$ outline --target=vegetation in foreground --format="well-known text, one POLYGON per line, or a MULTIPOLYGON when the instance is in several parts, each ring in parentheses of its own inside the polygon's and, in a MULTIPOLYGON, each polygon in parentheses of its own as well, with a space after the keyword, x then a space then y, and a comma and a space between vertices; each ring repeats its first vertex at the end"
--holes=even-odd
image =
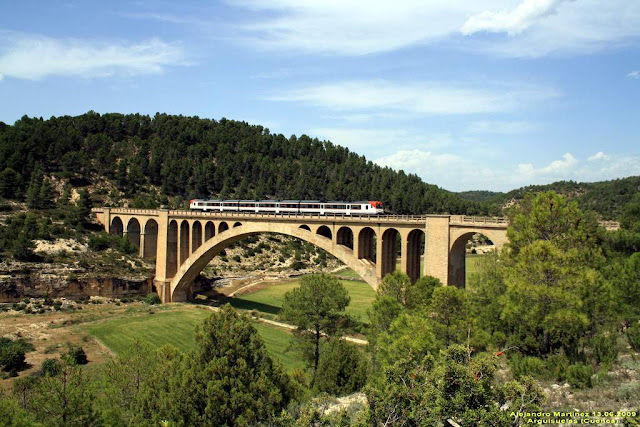
MULTIPOLYGON (((522 425, 539 419, 518 415, 548 408, 542 386, 550 381, 567 382, 576 396, 587 396, 583 390, 600 390, 613 380, 608 371, 619 362, 620 341, 639 351, 640 285, 637 243, 640 232, 640 195, 625 207, 621 230, 611 234, 598 227, 597 219, 552 192, 528 198, 512 212, 509 246, 501 253, 485 257, 468 290, 442 286, 437 279, 425 276, 413 285, 401 272, 386 276, 370 310, 369 351, 365 355, 340 341, 348 299, 335 278, 319 276, 284 297, 283 313, 299 326, 303 354, 310 368, 316 372, 314 383, 295 371, 289 375, 272 363, 256 364, 252 354, 271 359, 249 319, 236 314, 229 308, 213 315, 199 334, 193 351, 186 355, 161 349, 162 364, 147 361, 143 364, 159 370, 148 376, 150 385, 129 393, 125 402, 107 394, 114 376, 101 380, 100 387, 88 386, 82 394, 95 397, 88 408, 76 404, 78 418, 93 414, 94 424, 104 423, 101 399, 124 402, 110 419, 137 420, 142 408, 152 408, 158 422, 204 424, 211 422, 233 425, 341 425, 436 425, 450 420, 463 425, 522 425), (347 393, 361 387, 367 404, 356 412, 323 412, 315 399, 322 391, 335 394, 347 393), (229 373, 250 382, 235 381, 233 395, 243 402, 243 410, 231 402, 221 418, 210 412, 211 404, 224 404, 229 397, 229 373), (211 386, 203 387, 201 371, 206 371, 211 386), (263 384, 259 398, 249 384, 263 384), (238 346, 241 341, 253 349, 251 355, 238 346), (196 392, 185 396, 186 384, 196 392), (138 390, 155 390, 151 397, 138 390), (199 372, 189 372, 191 364, 198 367, 199 372), (227 331, 237 331, 243 342, 227 331), (238 369, 233 373, 223 359, 238 369), (317 297, 316 304, 305 303, 317 297)), ((2 398, 1 410, 23 419, 50 422, 33 408, 21 405, 18 397, 30 394, 23 391, 32 389, 35 397, 53 388, 41 385, 63 380, 47 372, 32 388, 15 388, 13 397, 2 398)), ((575 401, 553 409, 572 412, 574 407, 603 411, 637 410, 639 391, 631 377, 606 408, 585 408, 588 403, 575 401)), ((620 421, 632 426, 638 418, 629 416, 620 421)), ((82 381, 68 383, 82 388, 82 381)), ((116 394, 128 389, 118 385, 116 394)))

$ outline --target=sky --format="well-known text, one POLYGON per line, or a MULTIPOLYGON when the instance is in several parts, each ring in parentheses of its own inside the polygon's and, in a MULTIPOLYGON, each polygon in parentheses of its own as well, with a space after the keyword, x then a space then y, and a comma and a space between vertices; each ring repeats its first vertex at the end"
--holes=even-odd
POLYGON ((88 111, 150 114, 161 112, 218 119, 225 117, 263 126, 286 137, 305 134, 342 145, 376 163, 419 175, 423 180, 452 191, 477 190, 505 191, 527 185, 549 183, 560 180, 598 181, 640 174, 640 0, 354 0, 88 1, 0 1, 0 121, 11 124, 23 116, 42 117, 83 114, 88 111))

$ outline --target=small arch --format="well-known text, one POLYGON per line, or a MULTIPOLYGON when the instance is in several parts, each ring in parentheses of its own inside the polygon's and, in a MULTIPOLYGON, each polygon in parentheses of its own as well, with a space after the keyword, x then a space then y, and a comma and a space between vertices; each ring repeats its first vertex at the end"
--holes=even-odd
POLYGON ((389 228, 382 234, 382 257, 381 262, 382 272, 381 277, 385 277, 386 275, 395 271, 398 257, 398 241, 400 238, 399 232, 393 228, 389 228))
POLYGON ((466 251, 467 243, 477 234, 483 236, 487 242, 493 244, 493 243, 484 233, 468 232, 459 236, 452 244, 449 255, 448 268, 448 285, 452 285, 461 288, 466 288, 466 251))
POLYGON ((178 225, 176 221, 172 220, 169 224, 168 228, 167 243, 167 277, 173 277, 177 271, 178 263, 178 225))
POLYGON ((364 227, 360 232, 358 236, 358 253, 357 255, 358 259, 365 259, 370 261, 375 264, 376 260, 376 235, 374 230, 369 227, 364 227))
POLYGON ((221 233, 229 229, 229 227, 227 223, 223 221, 223 222, 220 223, 218 227, 218 233, 221 233))
POLYGON ((140 247, 140 235, 141 229, 139 221, 135 218, 131 218, 127 224, 127 237, 130 242, 139 249, 140 247))
POLYGON ((115 235, 122 237, 123 235, 124 230, 124 226, 122 221, 120 217, 115 216, 112 220, 109 230, 110 234, 115 235))
POLYGON ((153 219, 149 219, 146 223, 144 229, 144 240, 143 257, 146 259, 152 259, 156 256, 157 250, 158 226, 157 222, 153 219))
POLYGON ((205 242, 215 236, 215 226, 213 222, 212 221, 208 221, 205 226, 205 242))
POLYGON ((183 220, 180 226, 180 237, 179 260, 180 266, 189 256, 190 250, 189 252, 190 240, 190 229, 189 224, 187 220, 183 220))
POLYGON ((302 225, 298 228, 303 229, 309 231, 311 231, 310 227, 306 225, 302 225))
POLYGON ((352 250, 353 250, 353 243, 354 239, 353 232, 350 227, 343 226, 338 230, 337 235, 337 244, 342 245, 352 250))
POLYGON ((409 277, 412 283, 416 282, 422 274, 423 269, 421 265, 421 262, 423 258, 425 245, 425 232, 419 228, 411 231, 407 237, 406 248, 406 255, 402 254, 406 257, 406 273, 409 277))
POLYGON ((192 252, 196 250, 201 246, 202 242, 202 226, 200 222, 196 220, 193 224, 192 229, 192 245, 191 250, 192 252))
POLYGON ((241 222, 235 222, 233 226, 233 228, 235 228, 243 225, 242 224, 241 222))
POLYGON ((329 228, 329 227, 322 225, 324 226, 320 226, 317 231, 316 234, 320 235, 329 239, 332 239, 332 234, 330 229, 329 228))

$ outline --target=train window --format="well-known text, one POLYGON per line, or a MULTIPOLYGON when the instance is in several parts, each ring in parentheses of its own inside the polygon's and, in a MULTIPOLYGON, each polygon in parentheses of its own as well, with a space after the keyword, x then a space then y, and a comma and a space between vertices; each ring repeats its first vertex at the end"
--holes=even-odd
POLYGON ((361 208, 361 206, 359 205, 352 205, 349 207, 353 210, 360 210, 361 208))

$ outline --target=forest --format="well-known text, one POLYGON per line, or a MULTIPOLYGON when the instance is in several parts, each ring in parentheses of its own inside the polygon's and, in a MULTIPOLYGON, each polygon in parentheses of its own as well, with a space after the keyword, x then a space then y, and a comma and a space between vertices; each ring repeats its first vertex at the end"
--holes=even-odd
POLYGON ((570 181, 560 181, 545 185, 531 185, 503 193, 487 191, 472 191, 457 193, 459 195, 470 200, 502 206, 511 202, 522 200, 527 193, 538 193, 548 191, 553 191, 577 202, 580 208, 598 213, 600 217, 606 220, 616 220, 621 213, 623 208, 640 189, 640 176, 632 176, 624 178, 590 183, 570 181))
POLYGON ((424 182, 416 175, 381 167, 343 147, 303 135, 288 137, 272 134, 266 128, 226 119, 217 120, 159 114, 152 117, 136 114, 100 114, 89 112, 78 117, 61 116, 48 119, 23 117, 12 125, 0 124, 0 196, 9 199, 25 199, 34 174, 56 175, 69 180, 75 187, 109 180, 116 186, 94 195, 113 205, 121 204, 123 199, 133 199, 132 205, 136 207, 157 207, 163 204, 184 207, 187 200, 194 198, 345 200, 381 200, 390 213, 405 214, 443 213, 462 214, 487 214, 489 205, 471 201, 424 182))
MULTIPOLYGON (((418 425, 511 426, 526 425, 549 417, 531 415, 545 410, 546 396, 542 384, 565 381, 572 391, 607 389, 621 381, 613 371, 619 368, 621 354, 634 361, 640 348, 640 193, 622 208, 621 229, 612 233, 599 227, 596 216, 553 192, 526 196, 522 203, 510 211, 509 244, 501 252, 485 257, 479 272, 472 277, 466 289, 443 285, 434 277, 424 276, 412 285, 404 273, 395 272, 385 277, 370 308, 365 333, 368 344, 363 350, 342 339, 355 325, 345 310, 351 298, 337 279, 327 275, 303 276, 299 286, 285 295, 280 318, 296 326, 295 338, 307 364, 307 371, 284 372, 281 366, 270 358, 249 317, 225 305, 196 329, 196 348, 186 354, 171 347, 153 349, 139 342, 101 368, 90 371, 82 370, 82 353, 77 349, 46 361, 37 375, 16 379, 10 392, 0 396, 0 414, 6 425, 175 425, 355 426, 418 425), (318 402, 328 396, 342 396, 361 390, 367 402, 356 411, 325 412, 318 402)), ((640 386, 634 380, 619 387, 617 397, 597 411, 615 414, 621 425, 639 425, 640 386)), ((4 339, 0 344, 2 369, 20 369, 29 343, 4 339)), ((587 419, 582 414, 568 419, 587 419)))

